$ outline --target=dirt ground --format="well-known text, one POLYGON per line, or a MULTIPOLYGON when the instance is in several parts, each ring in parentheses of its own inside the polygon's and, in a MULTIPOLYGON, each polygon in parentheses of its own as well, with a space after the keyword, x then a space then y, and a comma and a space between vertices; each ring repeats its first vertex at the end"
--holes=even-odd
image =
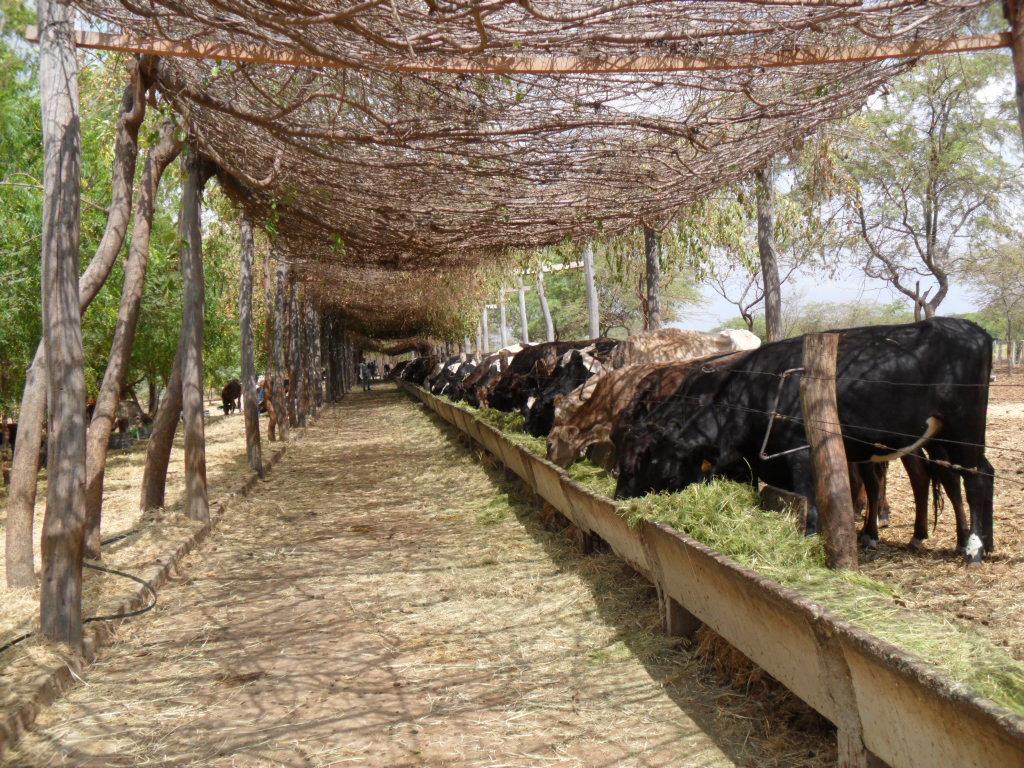
POLYGON ((868 574, 899 586, 908 604, 970 622, 978 631, 1004 647, 1017 659, 1024 661, 1024 439, 1024 372, 1009 373, 1001 367, 991 388, 987 430, 987 456, 995 469, 995 528, 996 550, 981 567, 967 569, 955 549, 955 519, 950 506, 946 503, 925 552, 915 553, 908 546, 913 534, 914 506, 909 484, 901 467, 889 468, 889 497, 893 512, 891 527, 881 532, 881 544, 876 552, 862 552, 862 569, 868 574))
POLYGON ((750 682, 752 691, 727 686, 700 660, 660 634, 653 589, 611 555, 580 555, 565 535, 543 527, 536 507, 515 496, 515 490, 407 397, 390 388, 352 396, 326 413, 247 501, 231 505, 216 533, 162 592, 156 610, 125 625, 77 687, 41 715, 36 729, 9 758, 14 766, 338 766, 834 766, 833 737, 821 720, 772 683, 750 682))
MULTIPOLYGON (((184 539, 195 524, 179 515, 184 490, 183 437, 180 428, 169 465, 166 492, 167 506, 165 510, 145 515, 139 513, 140 484, 145 460, 145 442, 138 442, 131 449, 110 451, 105 479, 102 533, 104 538, 133 529, 139 533, 103 549, 105 565, 136 573, 184 539)), ((247 475, 243 419, 238 413, 228 417, 215 413, 213 404, 206 404, 212 413, 206 426, 208 479, 212 502, 247 475)), ((5 566, 0 556, 0 644, 38 626, 38 590, 11 590, 6 587, 5 566)), ((136 587, 119 577, 87 570, 84 575, 83 609, 86 616, 109 612, 136 587)), ((37 572, 40 565, 40 544, 46 494, 45 471, 38 490, 35 517, 35 561, 37 572)), ((0 491, 0 553, 6 540, 6 493, 0 491)), ((18 654, 11 651, 0 656, 0 686, 4 666, 18 654)))

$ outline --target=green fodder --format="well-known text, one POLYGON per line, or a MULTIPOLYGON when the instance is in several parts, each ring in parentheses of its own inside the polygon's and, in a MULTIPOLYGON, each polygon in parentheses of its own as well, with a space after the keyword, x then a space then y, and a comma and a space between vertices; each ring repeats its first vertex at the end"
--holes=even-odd
POLYGON ((474 412, 479 419, 501 431, 506 432, 522 432, 524 424, 524 418, 521 414, 513 412, 506 412, 489 408, 474 409, 466 404, 458 404, 462 407, 474 412))
POLYGON ((566 471, 570 478, 582 486, 594 492, 610 498, 614 497, 616 485, 616 478, 603 468, 586 459, 569 466, 566 471))
POLYGON ((901 598, 891 586, 854 572, 828 570, 820 537, 804 537, 788 516, 760 509, 753 488, 726 481, 694 485, 681 492, 654 494, 625 502, 619 509, 631 526, 644 519, 663 523, 683 532, 765 576, 798 591, 870 633, 912 653, 946 672, 950 677, 1015 712, 1024 715, 1024 666, 1001 648, 966 627, 940 617, 900 606, 901 598))

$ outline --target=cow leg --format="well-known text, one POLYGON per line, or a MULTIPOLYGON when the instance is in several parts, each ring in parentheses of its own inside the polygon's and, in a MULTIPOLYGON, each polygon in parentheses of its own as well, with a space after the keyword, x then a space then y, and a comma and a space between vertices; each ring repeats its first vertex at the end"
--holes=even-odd
POLYGON ((928 526, 928 494, 930 483, 930 476, 925 460, 916 454, 912 454, 902 457, 902 462, 909 479, 914 497, 915 510, 914 534, 909 546, 915 550, 923 548, 924 541, 929 537, 928 526))
MULTIPOLYGON (((988 506, 992 497, 993 489, 992 478, 984 475, 964 470, 963 477, 967 500, 970 511, 970 527, 965 549, 965 557, 968 564, 979 564, 982 560, 984 551, 989 548, 985 546, 985 527, 989 528, 991 534, 991 525, 988 506)), ((991 471, 979 466, 980 471, 991 471)), ((984 465, 989 467, 987 460, 984 465)))
POLYGON ((860 536, 860 544, 868 549, 877 547, 879 537, 878 528, 878 518, 882 497, 882 469, 879 465, 867 464, 862 464, 861 473, 867 495, 867 512, 860 536))
POLYGON ((865 512, 867 507, 867 497, 863 481, 861 475, 860 465, 853 463, 849 463, 848 466, 852 499, 855 512, 861 514, 865 512))
MULTIPOLYGON (((969 535, 969 529, 965 511, 960 476, 945 467, 937 468, 939 481, 953 508, 955 517, 957 542, 957 550, 962 551, 966 548, 969 535)), ((990 546, 986 545, 986 551, 990 546)))
POLYGON ((878 505, 878 526, 881 528, 888 528, 890 524, 890 516, 891 512, 887 497, 887 476, 889 461, 878 464, 876 471, 879 480, 878 505))

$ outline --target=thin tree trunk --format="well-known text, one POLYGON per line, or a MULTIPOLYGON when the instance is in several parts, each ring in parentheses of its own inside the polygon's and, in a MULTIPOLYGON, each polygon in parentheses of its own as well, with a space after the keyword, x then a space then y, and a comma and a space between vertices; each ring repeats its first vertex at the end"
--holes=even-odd
MULTIPOLYGON (((6 563, 7 584, 11 587, 28 587, 34 584, 34 575, 32 534, 43 427, 46 420, 46 353, 41 339, 26 378, 19 414, 19 435, 12 463, 7 512, 6 563)), ((132 192, 138 151, 137 138, 145 108, 145 93, 152 81, 154 68, 152 59, 144 56, 125 90, 117 130, 112 173, 112 196, 105 230, 95 254, 77 282, 79 313, 84 313, 108 277, 122 245, 130 216, 132 192)), ((57 5, 47 1, 46 8, 39 6, 40 12, 50 13, 57 5)), ((78 117, 74 115, 76 130, 78 117)), ((69 85, 69 91, 77 87, 69 85)))
POLYGON ((775 245, 774 199, 775 195, 773 170, 770 164, 757 172, 755 181, 758 229, 758 246, 764 290, 766 329, 766 335, 769 342, 781 340, 782 336, 781 301, 781 287, 775 245))
POLYGON ((126 378, 134 342, 148 264, 151 232, 157 195, 162 174, 170 162, 179 154, 181 146, 176 137, 176 128, 172 121, 165 121, 161 129, 160 141, 149 152, 138 194, 131 247, 124 268, 124 279, 118 315, 108 362, 87 435, 86 488, 86 506, 87 524, 85 542, 85 556, 92 558, 100 558, 100 529, 105 467, 108 445, 126 378))
POLYGON ((304 426, 305 420, 302 410, 302 394, 303 390, 302 369, 302 327, 299 303, 299 286, 293 274, 289 282, 289 295, 288 310, 290 335, 289 342, 289 357, 290 363, 289 386, 289 415, 292 428, 304 426))
POLYGON ((499 288, 499 308, 500 330, 500 339, 502 348, 508 347, 510 342, 507 322, 506 301, 506 294, 504 288, 499 288))
POLYGON ((525 344, 530 342, 528 325, 528 320, 526 307, 525 288, 522 277, 517 277, 518 298, 518 302, 520 314, 522 331, 522 341, 525 344))
POLYGON ((1003 7, 1010 25, 1012 57, 1015 81, 1015 97, 1018 114, 1018 126, 1023 138, 1024 136, 1024 3, 1020 0, 1009 0, 1003 7))
POLYGON ((167 470, 174 439, 182 409, 182 388, 180 355, 176 354, 172 367, 172 371, 153 422, 151 435, 147 444, 147 454, 141 486, 140 509, 146 511, 164 507, 167 470))
POLYGON ((646 329, 651 330, 657 330, 661 328, 660 298, 660 238, 652 228, 644 226, 644 232, 645 246, 647 315, 646 329))
POLYGON ((540 306, 544 319, 547 342, 554 342, 556 338, 553 321, 547 299, 545 290, 543 268, 538 268, 536 279, 538 295, 540 306))
POLYGON ((42 235, 41 239, 43 336, 46 349, 46 385, 49 404, 47 507, 43 523, 40 616, 42 633, 47 639, 80 648, 82 636, 82 541, 84 530, 85 390, 78 274, 80 223, 80 148, 76 54, 73 40, 74 12, 56 0, 40 0, 37 7, 40 34, 39 73, 44 155, 42 235))
POLYGON ((272 367, 272 387, 276 401, 276 421, 281 441, 287 442, 289 438, 289 403, 284 382, 286 362, 285 357, 285 324, 286 320, 285 301, 285 293, 288 280, 288 266, 279 257, 275 271, 276 285, 273 314, 274 320, 272 367))
POLYGON ((488 309, 486 305, 482 309, 481 319, 482 337, 482 350, 484 355, 489 354, 489 340, 490 335, 488 309))
POLYGON ((248 217, 243 216, 240 223, 241 267, 239 305, 241 342, 241 368, 247 455, 249 465, 261 479, 266 477, 262 461, 257 396, 257 388, 252 329, 252 272, 254 249, 252 223, 248 217))
POLYGON ((585 284, 588 312, 588 326, 589 338, 598 338, 600 334, 600 326, 598 296, 596 288, 594 269, 593 246, 589 241, 584 247, 582 257, 584 268, 585 284))
POLYGON ((203 347, 205 292, 202 246, 201 218, 202 190, 212 170, 194 150, 190 150, 185 160, 186 178, 182 190, 181 216, 184 241, 181 261, 184 288, 182 328, 179 343, 179 356, 181 360, 182 410, 184 419, 185 481, 186 494, 184 511, 189 518, 204 522, 209 520, 209 508, 205 448, 203 347))

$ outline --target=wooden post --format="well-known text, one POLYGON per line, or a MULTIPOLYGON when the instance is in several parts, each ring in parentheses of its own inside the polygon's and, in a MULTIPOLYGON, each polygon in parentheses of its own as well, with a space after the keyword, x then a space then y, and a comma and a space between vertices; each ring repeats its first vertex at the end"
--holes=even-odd
POLYGON ((770 163, 755 174, 755 191, 757 211, 757 235, 761 272, 764 288, 764 298, 767 341, 779 341, 782 337, 781 302, 781 289, 776 252, 774 203, 775 197, 773 168, 770 163))
POLYGON ((74 11, 56 0, 39 0, 37 9, 41 34, 39 73, 44 155, 42 235, 41 239, 43 336, 45 346, 47 397, 49 403, 47 504, 42 535, 42 580, 40 596, 41 633, 49 640, 80 648, 82 637, 82 552, 84 529, 85 429, 85 388, 78 278, 80 223, 80 164, 81 152, 78 111, 77 62, 73 40, 74 11))
POLYGON ((545 290, 543 272, 543 267, 538 267, 536 277, 538 296, 542 314, 545 322, 546 338, 548 342, 556 341, 553 321, 547 299, 545 290))
POLYGON ((499 289, 499 307, 500 329, 500 337, 501 347, 504 348, 508 346, 510 342, 507 322, 506 301, 506 293, 503 287, 499 289))
POLYGON ((658 330, 661 326, 660 303, 660 239, 658 235, 652 228, 645 226, 644 231, 646 272, 647 330, 658 330))
POLYGON ((804 373, 801 382, 802 411, 809 444, 818 514, 818 527, 824 543, 827 563, 830 568, 858 568, 858 558, 855 522, 846 456, 840 427, 836 395, 836 373, 839 339, 838 333, 808 334, 804 337, 803 360, 804 373))
POLYGON ((598 298, 595 281, 594 268, 593 246, 590 241, 584 247, 582 256, 584 266, 585 284, 588 312, 588 329, 589 337, 593 339, 600 337, 600 328, 598 298))
POLYGON ((252 222, 247 216, 243 215, 240 224, 240 248, 241 252, 239 310, 240 322, 241 370, 247 457, 249 465, 261 479, 266 477, 262 461, 259 420, 259 409, 257 401, 257 388, 252 329, 252 272, 254 253, 254 246, 252 222))
POLYGON ((525 345, 530 342, 525 294, 525 288, 522 277, 517 277, 518 301, 521 322, 522 336, 522 341, 525 345))
POLYGON ((203 264, 201 220, 202 192, 212 168, 193 150, 189 150, 185 164, 187 175, 183 186, 181 206, 181 223, 184 240, 181 261, 183 280, 183 318, 179 346, 179 356, 181 361, 182 411, 184 420, 186 513, 189 518, 204 522, 209 520, 209 509, 205 447, 203 342, 204 336, 205 285, 203 264))
POLYGON ((485 355, 489 353, 489 339, 490 333, 489 326, 488 307, 484 304, 481 315, 482 345, 482 353, 485 355))

